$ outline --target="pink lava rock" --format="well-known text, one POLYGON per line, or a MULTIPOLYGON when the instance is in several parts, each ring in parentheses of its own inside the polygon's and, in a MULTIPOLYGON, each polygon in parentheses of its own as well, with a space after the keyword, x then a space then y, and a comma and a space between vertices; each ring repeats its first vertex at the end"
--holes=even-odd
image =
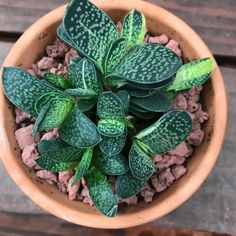
POLYGON ((195 113, 199 108, 199 104, 191 101, 191 99, 188 104, 188 106, 187 110, 191 113, 195 113))
POLYGON ((58 138, 59 134, 58 133, 58 129, 57 128, 53 129, 53 130, 46 133, 42 136, 41 140, 50 140, 58 138))
POLYGON ((194 118, 195 122, 197 122, 202 123, 209 119, 209 117, 208 113, 207 113, 202 110, 202 106, 203 105, 199 104, 199 108, 198 109, 195 113, 194 118))
POLYGON ((179 56, 181 57, 181 50, 180 50, 178 42, 174 41, 176 40, 171 39, 166 45, 165 47, 170 49, 171 50, 179 56))
POLYGON ((199 129, 200 130, 195 130, 191 132, 187 138, 188 143, 196 147, 200 146, 200 145, 202 142, 204 138, 204 133, 203 131, 199 129))
POLYGON ((66 193, 67 191, 69 179, 74 175, 74 171, 72 170, 68 170, 70 171, 65 171, 59 172, 58 177, 58 184, 57 182, 58 187, 61 192, 66 193))
POLYGON ((173 174, 171 172, 170 168, 168 168, 164 170, 158 174, 158 177, 161 183, 166 186, 168 187, 172 185, 175 180, 175 178, 173 174))
POLYGON ((15 137, 19 145, 20 149, 22 149, 22 150, 28 145, 34 144, 35 143, 39 141, 40 137, 37 133, 34 138, 32 135, 32 131, 33 125, 28 125, 30 126, 20 128, 15 131, 15 137))
POLYGON ((144 199, 144 201, 148 203, 151 202, 155 193, 154 189, 153 189, 148 185, 150 184, 146 184, 142 189, 140 193, 141 195, 144 199))
POLYGON ((122 28, 122 22, 120 21, 118 21, 116 25, 118 31, 121 32, 122 28))
POLYGON ((125 199, 122 199, 122 202, 126 203, 128 205, 132 205, 137 204, 138 200, 138 198, 136 195, 125 199))
POLYGON ((161 155, 156 155, 153 157, 153 161, 156 162, 161 162, 163 160, 163 156, 161 155))
POLYGON ((173 155, 167 155, 169 154, 165 155, 164 154, 162 161, 156 163, 156 166, 157 170, 162 170, 167 168, 171 166, 171 165, 178 164, 183 164, 185 160, 185 158, 183 157, 181 157, 173 155))
POLYGON ((67 66, 66 66, 61 63, 59 63, 57 69, 57 74, 62 75, 66 75, 67 73, 67 66))
POLYGON ((16 124, 20 124, 22 122, 26 120, 30 120, 32 117, 27 113, 23 111, 18 108, 15 108, 15 116, 16 114, 15 120, 16 124))
POLYGON ((192 147, 191 147, 184 141, 181 143, 173 149, 167 152, 169 153, 169 154, 181 157, 187 157, 191 155, 193 151, 192 147))
POLYGON ((187 101, 187 100, 184 95, 180 93, 180 94, 177 95, 175 99, 174 99, 172 103, 173 107, 173 108, 178 109, 178 108, 181 109, 187 109, 188 106, 187 101))
POLYGON ((53 58, 49 57, 44 57, 38 62, 37 63, 38 69, 41 70, 48 70, 54 67, 57 67, 58 65, 58 64, 53 58))
POLYGON ((161 182, 157 177, 158 176, 152 176, 151 179, 152 186, 153 186, 156 192, 161 192, 165 190, 166 188, 166 186, 162 183, 161 182))
POLYGON ((76 51, 73 49, 71 49, 66 53, 64 63, 67 67, 68 65, 69 67, 71 59, 78 55, 76 51))
POLYGON ((80 187, 81 182, 80 180, 78 181, 72 186, 72 181, 73 183, 74 176, 72 176, 69 180, 67 190, 68 194, 68 198, 71 200, 72 200, 76 199, 78 191, 80 187))
POLYGON ((149 37, 148 42, 151 43, 156 43, 164 45, 168 43, 169 39, 168 38, 165 34, 163 34, 159 36, 149 37))
POLYGON ((90 205, 91 206, 95 205, 94 204, 91 198, 90 199, 89 191, 87 187, 84 187, 81 192, 81 194, 83 197, 83 202, 90 205))
POLYGON ((34 142, 33 144, 27 145, 23 150, 22 155, 22 159, 26 166, 31 167, 29 168, 33 168, 36 164, 35 160, 39 155, 38 151, 37 150, 36 145, 34 142))
POLYGON ((187 172, 187 169, 182 165, 175 165, 177 166, 173 166, 171 169, 172 174, 174 175, 175 179, 178 179, 182 176, 187 172))
POLYGON ((50 185, 51 184, 57 183, 57 178, 55 174, 49 171, 45 170, 40 170, 36 172, 36 176, 47 181, 50 185))
POLYGON ((67 53, 69 49, 67 45, 62 41, 59 39, 57 39, 53 44, 46 47, 46 52, 48 56, 53 58, 64 57, 66 53, 67 53))

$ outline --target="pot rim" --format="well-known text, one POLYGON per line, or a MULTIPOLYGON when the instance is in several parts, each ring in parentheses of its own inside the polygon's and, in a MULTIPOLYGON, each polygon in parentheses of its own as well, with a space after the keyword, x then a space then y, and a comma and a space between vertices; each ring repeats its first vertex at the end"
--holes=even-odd
MULTIPOLYGON (((224 138, 227 120, 227 102, 223 79, 216 63, 215 70, 211 78, 217 77, 217 81, 213 80, 214 89, 217 93, 214 102, 216 104, 220 102, 221 106, 217 109, 215 109, 214 130, 210 144, 205 154, 207 156, 198 168, 195 174, 190 177, 184 188, 178 188, 176 192, 160 203, 149 208, 144 208, 137 212, 125 214, 119 214, 114 218, 108 218, 98 214, 91 214, 72 209, 60 202, 55 200, 40 189, 35 184, 26 174, 24 169, 17 164, 8 140, 4 124, 8 118, 4 116, 4 109, 8 108, 1 84, 0 99, 0 145, 2 150, 1 157, 3 163, 9 174, 22 191, 44 210, 48 211, 54 215, 70 222, 86 226, 98 228, 124 228, 143 224, 161 217, 166 214, 175 209, 187 200, 201 185, 207 177, 216 163, 224 138)), ((203 50, 206 56, 213 56, 203 41, 187 24, 171 13, 158 6, 138 0, 131 4, 128 0, 118 0, 120 1, 111 0, 108 2, 101 0, 92 0, 95 4, 104 9, 111 10, 120 9, 131 10, 135 4, 135 8, 141 8, 147 11, 159 12, 168 24, 175 22, 175 25, 179 25, 179 33, 185 35, 189 35, 194 39, 194 43, 199 45, 198 50, 203 50)), ((48 26, 58 21, 62 18, 66 5, 52 11, 35 22, 20 38, 13 47, 2 65, 7 66, 11 65, 11 59, 14 54, 24 51, 23 45, 35 34, 36 30, 41 32, 48 26)))

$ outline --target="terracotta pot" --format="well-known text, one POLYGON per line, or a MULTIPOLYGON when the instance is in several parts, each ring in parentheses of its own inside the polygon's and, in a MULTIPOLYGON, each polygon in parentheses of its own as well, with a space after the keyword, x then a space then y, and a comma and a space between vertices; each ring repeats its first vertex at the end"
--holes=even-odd
MULTIPOLYGON (((194 155, 187 163, 188 169, 188 173, 174 184, 171 188, 159 195, 149 204, 142 202, 137 205, 132 206, 128 206, 119 210, 119 214, 114 218, 109 218, 100 214, 92 207, 80 202, 71 201, 54 186, 50 186, 46 182, 42 183, 37 179, 33 171, 30 171, 22 162, 20 156, 20 152, 14 136, 14 120, 12 111, 9 107, 9 103, 5 97, 1 87, 0 102, 0 136, 1 158, 9 174, 26 195, 45 210, 65 220, 78 224, 92 227, 103 228, 123 228, 142 224, 159 218, 173 210, 186 201, 201 185, 211 171, 216 161, 222 145, 226 126, 227 116, 227 107, 226 94, 222 77, 217 65, 215 63, 215 69, 211 79, 204 87, 203 95, 207 110, 210 115, 210 119, 205 125, 205 138, 203 144, 195 151, 194 155)), ((160 7, 142 1, 112 0, 107 1, 99 0, 94 0, 94 3, 103 9, 116 21, 121 20, 127 12, 135 8, 140 10, 146 15, 148 28, 151 33, 155 35, 163 33, 179 42, 185 60, 193 60, 197 58, 212 57, 211 53, 205 44, 201 39, 191 28, 178 18, 160 7)), ((56 36, 56 29, 61 21, 65 9, 65 5, 49 13, 34 24, 25 32, 12 49, 4 62, 4 66, 10 66, 14 65, 27 68, 34 62, 42 56, 46 45, 52 43, 56 36)))

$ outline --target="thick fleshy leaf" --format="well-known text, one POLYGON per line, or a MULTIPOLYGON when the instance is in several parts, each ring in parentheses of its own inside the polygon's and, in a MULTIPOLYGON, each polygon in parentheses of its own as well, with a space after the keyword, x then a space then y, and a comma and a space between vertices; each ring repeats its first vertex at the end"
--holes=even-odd
MULTIPOLYGON (((125 56, 123 60, 115 70, 110 76, 111 77, 115 75, 124 79, 131 82, 138 84, 154 84, 165 81, 173 76, 181 66, 182 62, 181 58, 177 56, 174 52, 167 48, 159 44, 145 44, 143 45, 135 46, 131 52, 125 56)), ((107 77, 108 82, 110 77, 107 77)))
POLYGON ((144 151, 140 149, 138 145, 134 142, 130 150, 129 155, 129 163, 130 169, 132 173, 136 178, 147 179, 155 172, 155 166, 154 162, 144 151))
POLYGON ((127 46, 126 39, 124 38, 120 38, 118 39, 112 43, 105 59, 104 66, 104 74, 107 75, 108 75, 114 71, 115 69, 119 64, 127 52, 127 46))
POLYGON ((119 154, 113 156, 109 156, 105 155, 101 152, 99 152, 96 156, 95 161, 96 162, 94 162, 97 168, 107 175, 121 175, 125 173, 129 170, 129 165, 127 160, 123 155, 119 154))
POLYGON ((58 91, 48 86, 47 86, 38 79, 26 71, 20 68, 16 67, 3 67, 2 81, 5 94, 8 98, 14 105, 28 113, 33 116, 35 116, 38 114, 35 110, 35 104, 38 98, 40 98, 43 94, 58 91))
POLYGON ((74 48, 76 47, 73 42, 69 36, 66 32, 64 28, 63 22, 62 24, 60 24, 57 30, 57 34, 60 39, 61 39, 71 47, 74 48))
POLYGON ((151 112, 143 112, 137 111, 137 110, 132 108, 131 106, 129 111, 136 116, 141 119, 142 119, 148 120, 153 118, 157 115, 155 113, 151 112))
POLYGON ((87 0, 72 0, 69 4, 65 13, 63 21, 65 30, 71 40, 72 40, 76 50, 81 54, 88 57, 90 59, 102 70, 102 66, 104 58, 112 42, 114 42, 118 37, 118 32, 116 27, 111 19, 103 11, 87 0))
POLYGON ((94 65, 88 60, 84 58, 83 59, 78 62, 80 63, 72 63, 69 67, 68 71, 68 75, 75 87, 87 90, 88 89, 95 91, 97 93, 101 92, 100 91, 100 87, 96 71, 94 65))
POLYGON ((101 138, 101 137, 96 127, 92 121, 84 114, 81 112, 78 106, 76 106, 70 113, 64 124, 59 130, 59 135, 62 140, 71 145, 80 148, 85 148, 92 147, 96 145, 100 142, 101 138))
POLYGON ((61 75, 54 73, 51 72, 47 72, 43 74, 44 79, 48 82, 52 84, 54 86, 61 89, 68 89, 72 87, 72 85, 71 81, 66 79, 61 75))
POLYGON ((127 45, 129 49, 136 45, 142 44, 144 40, 145 35, 147 30, 146 29, 146 21, 145 17, 142 13, 137 10, 133 10, 127 14, 124 20, 122 29, 121 34, 122 36, 126 38, 127 41, 127 45))
POLYGON ((174 90, 168 90, 168 86, 163 88, 160 90, 164 95, 165 95, 168 100, 172 101, 177 95, 179 93, 174 90))
POLYGON ((120 100, 118 96, 113 93, 109 91, 102 93, 99 98, 97 108, 97 113, 100 119, 109 119, 107 118, 116 119, 123 119, 125 115, 122 101, 120 100))
POLYGON ((167 90, 172 90, 179 91, 184 90, 201 85, 202 84, 207 81, 208 78, 210 77, 213 70, 213 62, 214 62, 212 58, 206 58, 202 59, 185 64, 177 71, 176 77, 172 84, 169 86, 167 90))
POLYGON ((97 96, 97 94, 94 90, 90 89, 76 88, 74 89, 68 89, 64 91, 66 95, 67 94, 73 96, 79 96, 81 98, 85 99, 89 99, 97 96))
MULTIPOLYGON (((169 112, 164 115, 157 121, 152 125, 142 131, 135 136, 140 141, 145 145, 149 152, 153 154, 157 154, 165 152, 173 148, 179 144, 187 137, 190 132, 192 128, 192 121, 190 116, 187 111, 181 110, 175 110, 169 112)), ((145 147, 141 145, 142 150, 145 147)))
POLYGON ((147 180, 137 178, 132 175, 131 171, 129 171, 124 174, 119 176, 118 177, 116 183, 115 190, 116 188, 116 192, 119 198, 124 199, 131 197, 141 191, 142 187, 146 184, 147 180))
POLYGON ((134 89, 129 89, 128 92, 130 95, 130 96, 138 98, 143 98, 151 96, 151 95, 157 91, 153 90, 146 90, 136 89, 132 88, 134 89))
POLYGON ((102 139, 100 143, 99 142, 99 146, 101 150, 105 155, 109 156, 113 156, 121 152, 125 145, 127 136, 127 132, 125 129, 125 131, 122 135, 114 137, 112 137, 102 136, 102 139))
POLYGON ((98 128, 98 130, 102 135, 110 137, 114 137, 119 136, 123 134, 125 130, 125 122, 123 120, 111 119, 100 119, 97 126, 98 128))
POLYGON ((63 142, 62 140, 58 139, 54 139, 52 140, 42 140, 38 143, 37 147, 39 151, 40 154, 44 154, 48 152, 52 152, 57 151, 60 149, 63 149, 69 146, 69 145, 63 142))
POLYGON ((49 105, 46 105, 45 108, 46 110, 43 108, 42 112, 40 112, 36 120, 36 122, 33 129, 34 133, 41 131, 43 131, 54 128, 60 127, 66 119, 69 113, 73 108, 75 105, 74 101, 67 99, 54 99, 49 102, 49 105))
POLYGON ((125 90, 121 90, 115 94, 119 97, 123 104, 123 107, 126 113, 128 112, 129 108, 130 101, 130 97, 129 93, 125 90))
POLYGON ((79 99, 77 103, 77 105, 81 112, 84 112, 89 110, 93 107, 94 107, 97 102, 96 98, 94 99, 79 99))
POLYGON ((165 95, 164 95, 159 91, 157 91, 151 95, 147 97, 141 98, 131 98, 131 103, 132 103, 148 111, 157 112, 165 112, 171 109, 171 102, 167 99, 165 95))
POLYGON ((87 173, 91 163, 93 154, 93 148, 88 148, 84 153, 81 160, 76 169, 76 171, 73 179, 72 186, 79 180, 87 173))
POLYGON ((89 172, 89 173, 85 175, 85 179, 86 185, 87 185, 89 190, 89 194, 94 204, 99 211, 103 214, 109 217, 113 217, 117 214, 118 204, 116 198, 111 188, 110 184, 109 184, 105 175, 101 173, 102 172, 96 169, 97 168, 92 167, 89 172))

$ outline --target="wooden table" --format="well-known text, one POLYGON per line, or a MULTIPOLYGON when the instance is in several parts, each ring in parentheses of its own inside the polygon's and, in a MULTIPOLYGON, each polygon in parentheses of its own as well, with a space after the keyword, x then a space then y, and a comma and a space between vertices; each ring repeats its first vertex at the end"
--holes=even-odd
MULTIPOLYGON (((220 158, 214 170, 202 187, 192 198, 176 210, 161 219, 150 224, 148 227, 163 226, 184 227, 188 227, 196 229, 229 233, 236 233, 236 110, 235 106, 236 102, 236 0, 148 0, 151 2, 160 5, 174 13, 191 25, 202 37, 206 42, 214 54, 219 64, 224 77, 228 93, 229 109, 229 116, 227 133, 220 158)), ((13 44, 25 29, 37 19, 52 9, 67 2, 67 0, 0 0, 0 63, 2 63, 4 58, 13 44)), ((22 216, 17 220, 28 219, 38 219, 39 215, 47 214, 40 209, 20 191, 9 177, 0 162, 0 190, 1 188, 0 200, 0 233, 6 231, 1 231, 2 227, 7 224, 6 219, 13 216, 3 212, 11 212, 15 216, 22 216)), ((117 235, 125 235, 120 230, 117 235)), ((184 233, 180 235, 190 235, 184 233)))

